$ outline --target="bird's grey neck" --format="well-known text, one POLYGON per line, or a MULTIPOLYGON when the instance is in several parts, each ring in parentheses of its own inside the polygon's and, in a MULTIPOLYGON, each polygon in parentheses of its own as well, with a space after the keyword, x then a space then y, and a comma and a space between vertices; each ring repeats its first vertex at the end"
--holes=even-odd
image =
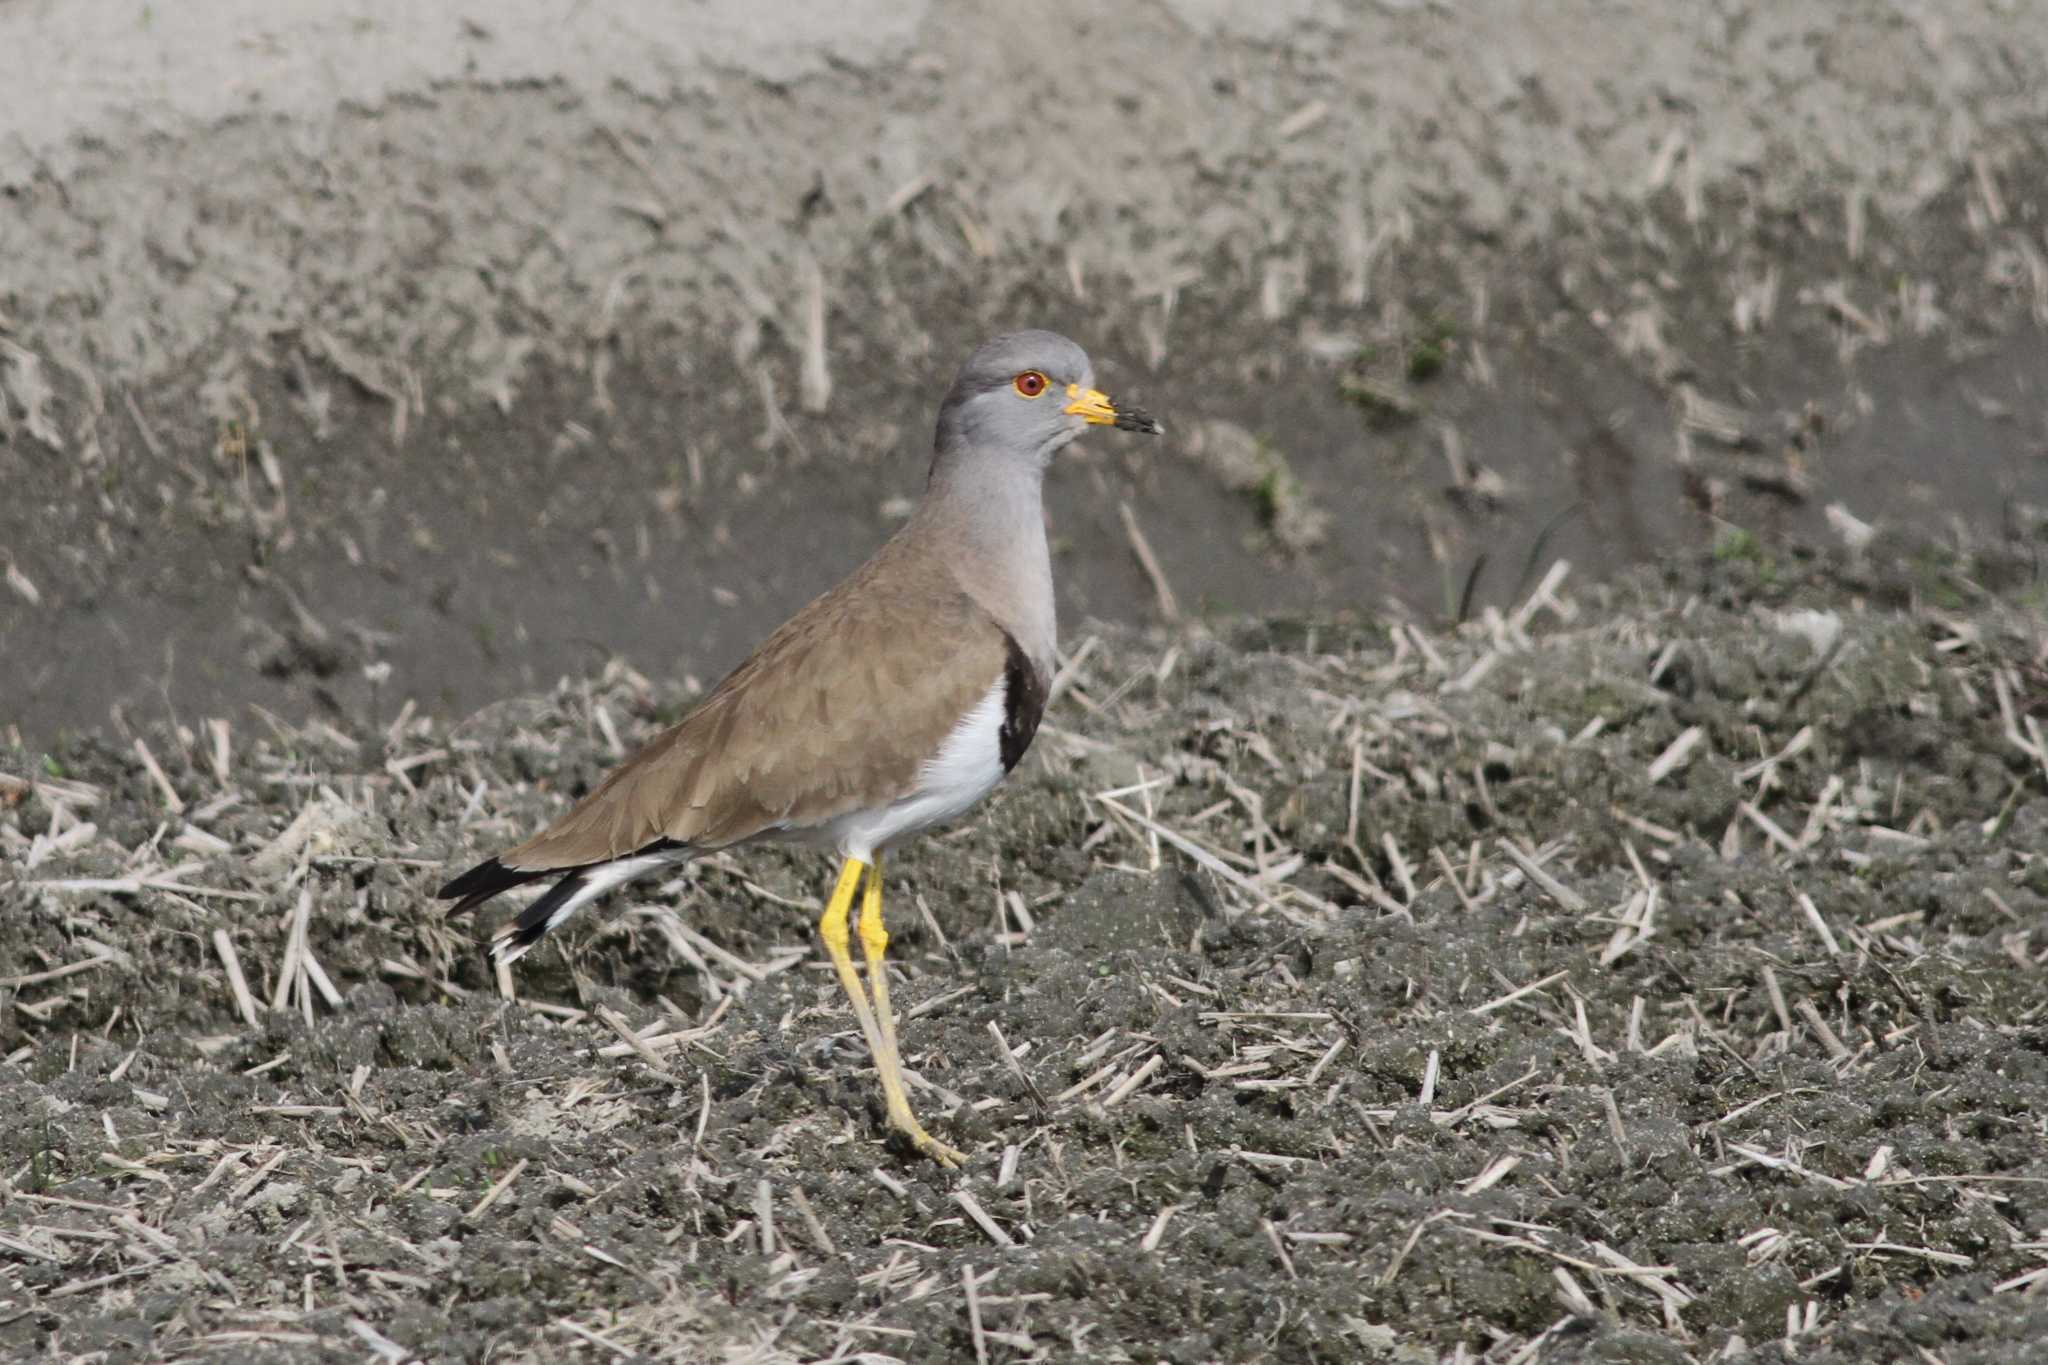
POLYGON ((1055 606, 1042 500, 1042 469, 1035 464, 999 457, 969 455, 956 461, 943 452, 934 462, 927 493, 916 515, 930 524, 956 578, 1014 639, 1040 672, 1050 672, 1056 640, 1055 606))

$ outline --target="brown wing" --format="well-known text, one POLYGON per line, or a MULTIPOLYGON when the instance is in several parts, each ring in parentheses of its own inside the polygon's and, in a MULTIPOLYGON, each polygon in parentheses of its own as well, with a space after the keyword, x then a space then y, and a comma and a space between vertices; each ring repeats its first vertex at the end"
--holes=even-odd
POLYGON ((579 866, 629 854, 665 839, 701 848, 719 848, 777 828, 803 829, 905 795, 954 726, 1005 674, 1008 642, 1000 626, 936 563, 895 540, 840 585, 812 602, 773 634, 695 710, 646 745, 550 828, 498 859, 507 868, 530 871, 579 866))

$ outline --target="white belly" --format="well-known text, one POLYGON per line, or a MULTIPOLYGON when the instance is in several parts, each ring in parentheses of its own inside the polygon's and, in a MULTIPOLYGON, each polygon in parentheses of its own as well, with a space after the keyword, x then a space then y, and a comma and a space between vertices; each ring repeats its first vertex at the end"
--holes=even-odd
POLYGON ((1006 708, 1006 681, 999 677, 985 698, 967 713, 920 772, 914 792, 888 805, 850 813, 827 824, 819 832, 820 841, 834 845, 842 855, 872 862, 874 853, 911 834, 953 820, 968 810, 1000 782, 1004 774, 1001 758, 1001 730, 1006 708))

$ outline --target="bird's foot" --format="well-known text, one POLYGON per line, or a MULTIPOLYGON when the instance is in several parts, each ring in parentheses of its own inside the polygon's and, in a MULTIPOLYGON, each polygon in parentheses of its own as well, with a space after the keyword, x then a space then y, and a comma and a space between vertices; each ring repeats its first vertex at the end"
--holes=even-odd
POLYGON ((932 1136, 912 1114, 891 1117, 891 1126, 905 1137, 920 1152, 949 1169, 960 1169, 968 1159, 964 1153, 932 1136))

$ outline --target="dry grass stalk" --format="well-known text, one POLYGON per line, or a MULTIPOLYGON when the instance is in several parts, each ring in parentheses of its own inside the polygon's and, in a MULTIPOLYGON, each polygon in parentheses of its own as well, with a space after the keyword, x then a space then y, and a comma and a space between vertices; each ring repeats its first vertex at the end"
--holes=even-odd
POLYGON ((1567 1268, 1562 1266, 1552 1266, 1552 1277, 1560 1285, 1560 1296, 1569 1310, 1583 1317, 1591 1318, 1597 1316, 1597 1309, 1567 1268))
POLYGON ((2001 1282, 1993 1286, 1992 1292, 2001 1293, 2022 1290, 2031 1292, 2036 1285, 2048 1283, 2048 1265, 2043 1265, 2001 1282))
POLYGON ((1610 967, 1653 935, 1661 888, 1649 880, 1645 872, 1646 889, 1630 897, 1623 917, 1599 955, 1600 966, 1610 967))
POLYGON ((1590 908, 1585 899, 1547 872, 1538 861, 1525 853, 1509 839, 1496 840, 1496 845, 1522 872, 1534 884, 1569 913, 1582 914, 1590 908))
POLYGON ((1626 1155, 1628 1148, 1628 1136, 1612 1088, 1608 1087, 1600 1091, 1603 1107, 1610 1134, 1618 1148, 1626 1155))
MULTIPOLYGON (((995 1043, 998 1054, 1006 1069, 1031 1098, 1035 1106, 1042 1112, 1049 1107, 1029 1075, 1023 1068, 1017 1052, 1009 1046, 997 1022, 990 1020, 987 1025, 988 1031, 995 1043)), ((999 1185, 1008 1182, 999 1180, 999 1185)))
POLYGON ((758 1236, 760 1256, 771 1259, 777 1252, 777 1234, 773 1218, 774 1207, 772 1182, 765 1176, 756 1181, 754 1208, 756 1228, 758 1236))
POLYGON ((346 1323, 349 1328, 371 1351, 379 1359, 394 1365, 416 1358, 416 1354, 384 1335, 364 1319, 352 1316, 346 1323))
POLYGON ((1662 781, 1687 763, 1695 750, 1705 737, 1704 727, 1693 725, 1682 731, 1646 769, 1646 780, 1653 785, 1662 781))
MULTIPOLYGON (((1750 1145, 1730 1142, 1727 1146, 1727 1150, 1745 1161, 1818 1183, 1834 1189, 1849 1189, 1852 1183, 1809 1169, 1793 1158, 1778 1156, 1750 1145)), ((1712 1173, 1718 1175, 1731 1173, 1739 1167, 1732 1164, 1716 1168, 1712 1173)))
POLYGON ((1120 501, 1119 516, 1129 544, 1153 591, 1156 605, 1162 619, 1169 624, 1177 624, 1182 618, 1177 598, 1149 542, 1145 536, 1128 501, 1120 501))
POLYGON ((1853 1054, 1829 1025, 1818 1009, 1810 1000, 1802 999, 1795 1004, 1794 1008, 1806 1022, 1817 1038, 1828 1052, 1832 1061, 1840 1062, 1849 1059, 1853 1054))
POLYGON ((961 1279, 968 1312, 971 1338, 974 1346, 977 1365, 987 1365, 989 1357, 987 1336, 983 1321, 974 1272, 971 1266, 963 1265, 961 1272, 961 1279))
POLYGON ((1828 953, 1832 956, 1840 956, 1841 948, 1833 933, 1810 896, 1801 890, 1796 896, 1798 904, 1828 953))
POLYGON ((1453 1223, 1452 1230, 1478 1240, 1543 1256, 1568 1267, 1590 1274, 1602 1276, 1623 1276, 1631 1278, 1667 1277, 1678 1272, 1675 1266, 1647 1266, 1631 1263, 1624 1267, 1605 1265, 1567 1254, 1525 1236, 1499 1233, 1453 1223))
MULTIPOLYGON (((1098 794, 1094 799, 1127 819, 1152 832, 1225 882, 1250 896, 1261 906, 1271 906, 1286 913, 1278 897, 1285 896, 1321 913, 1334 914, 1337 907, 1297 888, 1287 887, 1270 889, 1230 868, 1219 855, 1157 821, 1145 816, 1113 798, 1098 794)), ((1276 878, 1283 870, 1290 874, 1299 863, 1274 871, 1276 878)))
POLYGON ((1282 1241, 1277 1228, 1269 1219, 1260 1219, 1260 1228, 1288 1279, 1296 1281, 1299 1277, 1291 1257, 1282 1241))
POLYGON ((1113 1108, 1125 1100, 1155 1074, 1164 1065, 1165 1057, 1155 1052, 1143 1065, 1120 1081, 1103 1099, 1102 1106, 1105 1110, 1113 1108))
POLYGON ((1738 804, 1739 811, 1759 828, 1771 842, 1787 853, 1801 852, 1804 846, 1800 840, 1791 835, 1765 814, 1752 802, 1745 800, 1738 804))
POLYGON ((595 1011, 596 1017, 620 1037, 623 1044, 636 1055, 661 1079, 672 1084, 681 1084, 680 1080, 653 1049, 632 1027, 629 1021, 616 1011, 600 1005, 595 1011))
POLYGON ((501 1177, 491 1185, 472 1207, 464 1215, 465 1221, 474 1222, 503 1196, 527 1169, 531 1160, 523 1157, 501 1177))
POLYGON ((996 1245, 1007 1248, 1016 1246, 1015 1240, 1009 1233, 993 1220, 975 1197, 966 1189, 955 1189, 950 1196, 984 1234, 996 1245))
POLYGON ((1112 1075, 1119 1069, 1115 1061, 1104 1064, 1052 1098, 1054 1104, 1060 1104, 1074 1100, 1112 1075))
POLYGON ((341 1008, 341 996, 311 951, 308 939, 312 901, 311 886, 302 882, 299 895, 290 916, 284 959, 279 968, 270 1006, 273 1011, 283 1011, 296 1001, 308 1025, 313 1021, 313 995, 316 990, 332 1009, 341 1008))
POLYGON ((248 986, 235 945, 225 928, 215 928, 212 933, 212 943, 223 965, 231 994, 244 1021, 252 1029, 260 1026, 256 1002, 248 986))
POLYGON ((1479 1194, 1497 1184, 1521 1164, 1520 1156, 1508 1155, 1494 1159, 1485 1169, 1462 1186, 1461 1193, 1468 1196, 1479 1194))
POLYGON ((1569 561, 1560 559, 1553 562, 1536 587, 1508 619, 1509 628, 1518 634, 1524 634, 1539 610, 1549 609, 1562 621, 1569 622, 1577 614, 1577 607, 1556 595, 1572 568, 1569 561))
POLYGON ((1454 1127, 1475 1116, 1486 1119, 1494 1126, 1514 1126, 1517 1120, 1513 1114, 1497 1110, 1493 1101, 1525 1084, 1540 1074, 1537 1068, 1533 1068, 1455 1110, 1433 1112, 1430 1117, 1433 1124, 1439 1127, 1454 1127))
POLYGON ((0 978, 0 989, 16 989, 62 979, 83 972, 91 970, 117 960, 118 955, 110 950, 103 949, 84 959, 43 971, 0 978))
POLYGON ((1442 1220, 1468 1216, 1454 1210, 1443 1209, 1420 1221, 1413 1227, 1401 1247, 1376 1280, 1377 1287, 1384 1289, 1391 1284, 1427 1229, 1442 1220))
POLYGON ((800 405, 805 413, 818 414, 827 411, 833 390, 826 341, 827 311, 827 290, 822 268, 814 255, 807 252, 803 256, 801 270, 803 292, 803 352, 800 379, 800 405))
POLYGON ((1139 1244, 1140 1251, 1149 1253, 1157 1250, 1163 1239, 1168 1224, 1173 1216, 1182 1206, 1177 1204, 1161 1206, 1139 1244))
POLYGON ((1875 1240, 1870 1242, 1845 1242, 1844 1246, 1850 1249, 1869 1252, 1873 1254, 1911 1256, 1940 1264, 1958 1267, 1969 1267, 1975 1264, 1975 1258, 1963 1254, 1901 1244, 1883 1240, 1875 1240))
POLYGON ((1382 847, 1388 856, 1390 866, 1397 882, 1401 885, 1406 903, 1411 907, 1415 902, 1418 892, 1411 870, 1390 830, 1382 833, 1382 847))
POLYGON ((183 814, 185 805, 144 739, 138 735, 133 742, 133 749, 148 775, 163 797, 166 806, 173 814, 183 814))
POLYGON ((1569 969, 1561 969, 1536 981, 1527 984, 1478 1006, 1470 1008, 1468 1012, 1475 1015, 1483 1015, 1511 1004, 1543 989, 1569 976, 1569 969))
POLYGON ((1440 1072, 1441 1054, 1439 1049, 1432 1048, 1426 1058, 1424 1070, 1418 1092, 1417 1102, 1426 1108, 1434 1104, 1440 1072))
MULTIPOLYGON (((644 1056, 662 1051, 674 1051, 699 1043, 718 1032, 732 1007, 732 996, 726 995, 721 998, 703 1024, 691 1028, 664 1032, 662 1020, 656 1020, 634 1033, 634 1041, 603 1045, 597 1051, 597 1056, 609 1059, 635 1054, 644 1056)), ((575 1010, 574 1015, 580 1019, 583 1012, 575 1010)))
POLYGON ((838 1258, 839 1251, 801 1186, 793 1184, 790 1188, 790 1195, 809 1236, 820 1252, 828 1257, 838 1258))
POLYGON ((1478 905, 1466 890, 1455 867, 1440 847, 1432 845, 1431 855, 1438 865, 1466 913, 1471 914, 1477 911, 1478 905))

